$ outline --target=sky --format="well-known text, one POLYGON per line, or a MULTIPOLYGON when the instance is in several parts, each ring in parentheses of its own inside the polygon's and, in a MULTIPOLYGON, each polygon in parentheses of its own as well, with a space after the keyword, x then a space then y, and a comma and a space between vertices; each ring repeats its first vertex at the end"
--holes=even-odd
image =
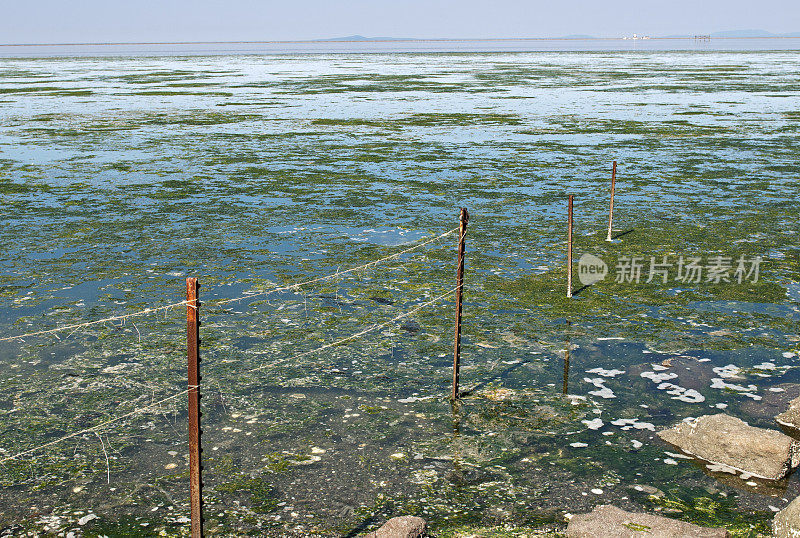
POLYGON ((642 35, 703 34, 729 30, 758 29, 779 33, 800 31, 800 0, 605 0, 413 0, 397 1, 375 0, 295 0, 290 2, 269 0, 80 0, 69 2, 62 0, 0 0, 0 43, 148 42, 153 41, 244 41, 320 39, 353 35, 374 37, 437 38, 485 38, 552 37, 577 34, 587 34, 602 37, 618 37, 635 33, 642 35))

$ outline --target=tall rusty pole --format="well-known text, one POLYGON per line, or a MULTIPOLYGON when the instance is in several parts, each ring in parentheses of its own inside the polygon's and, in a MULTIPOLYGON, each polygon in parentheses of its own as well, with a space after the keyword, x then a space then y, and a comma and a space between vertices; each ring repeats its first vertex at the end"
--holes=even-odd
POLYGON ((198 293, 199 284, 196 278, 186 278, 187 320, 188 394, 189 444, 190 513, 191 517, 191 538, 201 538, 203 534, 202 495, 201 438, 200 419, 200 396, 199 385, 201 377, 199 371, 199 309, 200 305, 198 293))
POLYGON ((460 215, 460 232, 459 236, 458 253, 457 283, 456 294, 456 311, 455 334, 454 352, 453 375, 453 382, 451 400, 456 401, 459 397, 460 360, 462 309, 463 287, 465 248, 465 237, 469 216, 466 208, 461 208, 460 215))
POLYGON ((566 295, 568 298, 572 297, 572 252, 573 230, 573 199, 574 195, 568 195, 568 215, 567 262, 567 288, 566 295))
POLYGON ((608 232, 606 241, 612 241, 612 229, 613 213, 614 205, 615 183, 616 170, 617 166, 617 162, 613 160, 612 175, 611 183, 610 200, 609 219, 608 232))

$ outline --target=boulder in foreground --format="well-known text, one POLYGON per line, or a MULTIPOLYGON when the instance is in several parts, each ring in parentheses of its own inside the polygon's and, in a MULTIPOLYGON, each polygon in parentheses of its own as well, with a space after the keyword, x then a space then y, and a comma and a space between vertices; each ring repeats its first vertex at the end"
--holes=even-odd
POLYGON ((595 538, 601 536, 605 538, 629 538, 648 537, 671 538, 727 538, 730 534, 724 529, 701 527, 690 523, 650 514, 628 512, 610 505, 603 505, 594 508, 592 512, 573 516, 568 525, 566 532, 568 538, 595 538))
POLYGON ((800 445, 790 437, 778 431, 754 427, 741 420, 726 414, 702 416, 690 422, 682 422, 672 428, 658 432, 658 436, 665 441, 696 457, 710 462, 727 466, 743 473, 763 479, 776 480, 783 478, 788 472, 800 463, 800 445))
POLYGON ((798 497, 782 510, 775 515, 773 521, 773 535, 777 538, 800 538, 800 497, 798 497))
POLYGON ((424 535, 426 527, 426 523, 424 519, 414 516, 402 516, 396 517, 389 520, 376 531, 368 534, 364 538, 417 538, 424 535))

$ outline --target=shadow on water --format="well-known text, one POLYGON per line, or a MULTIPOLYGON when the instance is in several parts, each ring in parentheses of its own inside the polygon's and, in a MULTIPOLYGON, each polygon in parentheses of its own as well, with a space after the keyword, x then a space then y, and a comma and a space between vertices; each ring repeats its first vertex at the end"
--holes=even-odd
POLYGON ((592 286, 592 284, 588 284, 580 287, 573 291, 572 296, 573 294, 573 297, 579 294, 588 288, 592 286))
POLYGON ((612 239, 618 239, 635 231, 635 229, 630 229, 617 233, 616 235, 612 236, 612 239))

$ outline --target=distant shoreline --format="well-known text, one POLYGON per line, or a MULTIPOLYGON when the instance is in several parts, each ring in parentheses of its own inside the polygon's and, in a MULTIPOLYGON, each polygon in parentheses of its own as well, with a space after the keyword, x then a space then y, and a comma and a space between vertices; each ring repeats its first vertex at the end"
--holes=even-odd
POLYGON ((351 39, 283 40, 244 41, 182 41, 102 42, 44 43, 0 43, 0 47, 62 47, 85 46, 126 46, 149 45, 264 45, 299 44, 388 43, 469 43, 505 42, 577 41, 673 41, 692 40, 696 37, 702 37, 706 40, 800 40, 800 36, 747 36, 743 37, 723 36, 719 37, 697 36, 682 36, 677 37, 651 37, 643 38, 621 37, 539 37, 517 38, 431 38, 421 39, 407 38, 385 39, 351 39))

